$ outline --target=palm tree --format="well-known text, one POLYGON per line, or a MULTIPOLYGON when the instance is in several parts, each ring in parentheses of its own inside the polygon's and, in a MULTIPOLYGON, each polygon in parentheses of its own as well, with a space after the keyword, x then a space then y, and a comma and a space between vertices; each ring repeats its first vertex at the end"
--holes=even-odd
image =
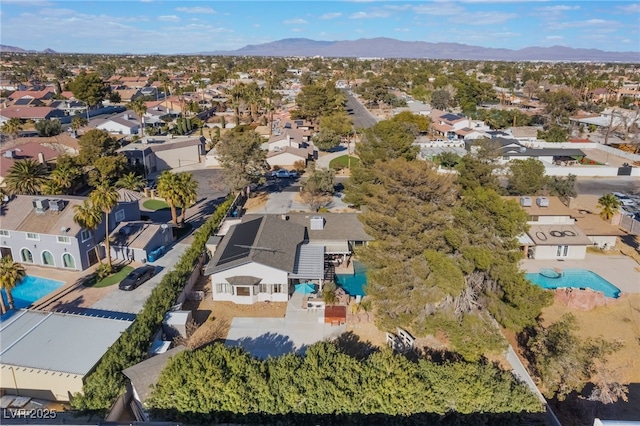
POLYGON ((191 173, 179 173, 177 177, 179 193, 179 204, 181 208, 181 224, 185 223, 187 209, 196 202, 197 194, 197 188, 198 184, 191 173))
POLYGON ((146 113, 147 109, 146 105, 141 99, 137 99, 129 104, 128 107, 134 111, 139 117, 141 133, 141 137, 144 137, 144 114, 146 113))
POLYGON ((91 203, 105 215, 105 229, 106 233, 105 238, 105 248, 108 268, 111 269, 112 266, 110 254, 109 223, 109 214, 113 208, 117 205, 118 201, 119 195, 115 187, 110 186, 107 184, 101 184, 92 191, 89 196, 91 203))
MULTIPOLYGON (((7 298, 9 309, 14 309, 14 301, 11 293, 12 289, 26 276, 25 268, 19 263, 15 262, 10 257, 6 256, 0 259, 0 288, 4 288, 7 298)), ((4 305, 3 299, 0 308, 3 314, 7 311, 4 305)), ((0 299, 2 299, 1 294, 0 299)))
POLYGON ((77 115, 72 118, 71 125, 71 129, 73 130, 74 136, 77 136, 77 131, 82 127, 88 124, 88 122, 86 118, 81 115, 77 115))
POLYGON ((74 166, 64 165, 59 165, 51 172, 50 179, 57 187, 61 188, 62 192, 63 193, 69 190, 74 184, 74 183, 81 173, 79 168, 74 166))
POLYGON ((14 140, 23 128, 22 121, 18 118, 12 118, 1 125, 0 127, 0 132, 9 135, 14 140))
POLYGON ((146 186, 146 182, 144 178, 140 176, 133 172, 130 172, 119 179, 116 183, 116 187, 128 189, 134 191, 140 191, 146 186))
POLYGON ((39 193, 42 187, 47 181, 47 177, 48 173, 45 167, 37 161, 32 159, 18 160, 11 166, 4 181, 9 191, 16 193, 30 195, 34 195, 39 193))
POLYGON ((95 231, 102 221, 102 212, 87 200, 84 200, 83 205, 74 205, 74 212, 73 221, 82 228, 90 232, 91 234, 97 259, 101 263, 100 257, 99 248, 95 240, 95 231))
POLYGON ((596 206, 601 207, 600 217, 607 221, 611 220, 611 219, 617 211, 621 204, 619 200, 613 194, 609 193, 599 198, 596 206))
POLYGON ((158 195, 163 198, 171 210, 172 220, 175 225, 177 225, 177 217, 176 206, 180 204, 182 199, 180 193, 181 193, 180 188, 181 183, 178 176, 167 170, 162 173, 158 179, 157 184, 158 195))

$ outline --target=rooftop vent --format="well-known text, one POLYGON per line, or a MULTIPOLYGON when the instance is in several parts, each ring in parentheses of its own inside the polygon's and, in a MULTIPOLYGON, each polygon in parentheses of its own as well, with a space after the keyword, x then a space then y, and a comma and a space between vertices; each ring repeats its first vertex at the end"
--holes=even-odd
POLYGON ((49 200, 47 199, 34 199, 33 202, 33 206, 36 212, 39 213, 44 213, 49 207, 49 200))
POLYGON ((520 205, 524 207, 531 207, 532 205, 532 201, 531 197, 525 196, 521 196, 520 199, 520 205))
POLYGON ((65 206, 64 200, 60 199, 53 199, 49 201, 49 207, 51 211, 54 211, 58 212, 63 210, 65 206))
POLYGON ((1 155, 5 158, 13 158, 15 153, 14 150, 10 150, 12 149, 6 151, 1 155))
POLYGON ((542 207, 548 207, 549 205, 549 199, 546 197, 538 197, 537 196, 536 201, 537 206, 542 207))
POLYGON ((310 229, 313 230, 323 230, 324 226, 324 218, 320 216, 314 216, 310 218, 310 229))

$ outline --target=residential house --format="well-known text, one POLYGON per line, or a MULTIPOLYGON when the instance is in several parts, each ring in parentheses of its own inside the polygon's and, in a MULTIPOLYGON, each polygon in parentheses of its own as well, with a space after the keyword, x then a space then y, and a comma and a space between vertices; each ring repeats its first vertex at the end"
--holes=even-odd
POLYGON ((613 249, 616 245, 619 237, 626 235, 627 234, 617 227, 603 220, 599 215, 583 210, 573 210, 572 216, 575 218, 576 224, 585 234, 591 241, 593 246, 605 250, 613 249))
POLYGON ((459 135, 455 132, 465 129, 471 130, 474 126, 469 118, 459 115, 434 109, 429 113, 431 121, 430 130, 436 137, 448 140, 459 139, 464 139, 464 134, 459 135))
POLYGON ((278 166, 282 168, 292 168, 297 162, 302 162, 306 165, 308 161, 314 159, 314 152, 311 147, 303 148, 283 147, 285 148, 277 148, 273 151, 267 152, 266 161, 272 169, 278 166))
POLYGON ((6 395, 37 398, 50 401, 68 402, 75 393, 81 392, 85 377, 92 372, 104 354, 120 337, 132 323, 132 318, 116 319, 100 316, 87 316, 67 313, 49 312, 21 309, 3 321, 0 331, 0 390, 4 396, 3 400, 12 398, 6 395))
POLYGON ((55 94, 55 89, 50 87, 43 90, 34 90, 16 91, 12 93, 9 97, 14 103, 21 99, 34 99, 40 101, 41 103, 45 103, 53 98, 55 94))
POLYGON ((533 197, 524 196, 520 197, 506 197, 518 201, 521 207, 529 216, 529 230, 519 238, 523 252, 529 259, 584 259, 586 254, 586 248, 593 244, 582 229, 577 225, 573 216, 573 211, 566 206, 556 197, 533 197))
POLYGON ((213 252, 211 260, 205 269, 205 275, 210 275, 213 291, 213 299, 231 301, 241 304, 249 304, 261 301, 287 301, 297 283, 312 282, 322 285, 325 279, 333 279, 330 259, 347 259, 352 255, 354 248, 368 243, 372 238, 366 234, 356 214, 328 213, 318 214, 292 213, 284 215, 246 215, 237 223, 228 228, 222 227, 223 236, 210 240, 206 246, 213 252))
POLYGON ((147 173, 153 173, 200 163, 205 155, 206 139, 202 136, 147 136, 133 143, 127 144, 117 151, 123 153, 131 164, 144 164, 147 173))
POLYGON ((115 116, 105 119, 92 120, 91 124, 93 124, 97 129, 104 130, 111 133, 126 135, 131 135, 138 134, 140 127, 140 122, 134 112, 129 110, 115 116))
MULTIPOLYGON (((28 143, 23 143, 18 146, 0 151, 0 186, 16 161, 24 160, 28 159, 35 160, 47 167, 47 163, 55 160, 60 153, 53 149, 42 145, 36 142, 26 142, 28 143)), ((41 139, 39 138, 28 138, 31 139, 41 139)))
POLYGON ((146 222, 142 221, 137 221, 133 222, 121 222, 111 234, 111 253, 112 259, 145 263, 151 260, 149 256, 150 253, 162 247, 166 249, 175 241, 175 237, 172 225, 146 222))
POLYGON ((114 92, 119 94, 122 102, 128 103, 133 101, 138 98, 143 96, 143 95, 139 89, 130 89, 126 88, 128 89, 117 89, 112 92, 114 92))
MULTIPOLYGON (((73 220, 75 205, 81 205, 86 198, 80 197, 56 195, 51 197, 19 195, 10 199, 2 208, 0 215, 0 257, 10 256, 20 263, 82 271, 99 261, 94 246, 105 237, 104 225, 100 225, 94 232, 82 228, 73 220)), ((140 220, 140 212, 138 204, 119 200, 118 204, 109 214, 110 231, 123 221, 140 220)))
POLYGON ((38 121, 46 119, 61 119, 65 117, 64 111, 46 106, 32 106, 34 107, 26 106, 27 107, 19 106, 10 106, 1 110, 0 111, 0 117, 8 120, 12 118, 17 118, 23 120, 29 120, 38 121))
POLYGON ((537 132, 540 129, 534 126, 517 126, 509 128, 509 130, 513 138, 520 142, 525 143, 531 143, 537 141, 537 132))
MULTIPOLYGON (((547 165, 558 164, 563 164, 567 165, 578 161, 587 155, 582 150, 574 148, 531 148, 515 139, 501 137, 491 138, 491 142, 499 147, 501 154, 500 163, 505 164, 515 159, 524 160, 530 158, 534 158, 539 160, 547 165)), ((466 143, 467 149, 472 152, 477 148, 471 143, 466 143)))

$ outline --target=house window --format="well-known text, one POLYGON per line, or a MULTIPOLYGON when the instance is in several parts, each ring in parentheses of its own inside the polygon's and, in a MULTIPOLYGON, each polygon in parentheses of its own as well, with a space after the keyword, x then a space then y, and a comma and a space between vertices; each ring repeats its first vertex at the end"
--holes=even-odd
POLYGON ((7 230, 1 230, 0 228, 0 236, 5 237, 9 237, 10 235, 9 231, 7 230))
POLYGON ((23 248, 20 253, 21 253, 21 258, 22 262, 27 263, 34 263, 33 259, 33 255, 29 249, 25 248, 23 248))
POLYGON ((282 284, 273 284, 272 287, 273 290, 271 291, 274 293, 282 293, 282 284))
POLYGON ((83 243, 91 238, 91 232, 87 230, 82 230, 81 235, 81 239, 83 243))
POLYGON ((567 257, 568 253, 568 246, 566 245, 558 245, 557 248, 556 256, 559 257, 567 257))
POLYGON ((229 283, 216 283, 216 293, 220 294, 223 293, 231 293, 231 287, 229 283))
POLYGON ((45 265, 51 266, 55 266, 54 258, 51 252, 47 251, 43 251, 42 254, 42 263, 45 265))
POLYGON ((236 287, 236 295, 239 296, 250 296, 251 294, 251 292, 250 287, 241 286, 237 286, 239 287, 236 287))
POLYGON ((115 214, 115 220, 116 222, 120 222, 124 220, 125 218, 125 213, 123 209, 118 211, 115 214))
POLYGON ((75 260, 71 254, 67 253, 65 253, 62 258, 64 268, 72 269, 76 268, 75 264, 75 260))
POLYGON ((40 240, 40 238, 39 234, 35 233, 27 233, 26 236, 27 239, 32 240, 40 240))
POLYGON ((69 244, 71 243, 70 237, 66 236, 57 236, 57 239, 58 243, 69 244))
POLYGON ((539 216, 535 215, 531 215, 529 219, 529 221, 533 222, 537 222, 539 220, 539 216))

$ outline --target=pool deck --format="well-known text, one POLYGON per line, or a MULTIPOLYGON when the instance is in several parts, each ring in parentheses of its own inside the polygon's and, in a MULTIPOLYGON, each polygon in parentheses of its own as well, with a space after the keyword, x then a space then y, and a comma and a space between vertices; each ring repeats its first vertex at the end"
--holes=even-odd
POLYGON ((554 260, 540 260, 526 259, 521 262, 521 268, 527 272, 538 273, 542 268, 561 269, 583 269, 590 270, 599 275, 617 287, 623 292, 630 293, 640 293, 640 271, 637 269, 640 265, 635 261, 629 257, 617 255, 602 255, 587 253, 585 260, 566 260, 562 261, 554 260))

